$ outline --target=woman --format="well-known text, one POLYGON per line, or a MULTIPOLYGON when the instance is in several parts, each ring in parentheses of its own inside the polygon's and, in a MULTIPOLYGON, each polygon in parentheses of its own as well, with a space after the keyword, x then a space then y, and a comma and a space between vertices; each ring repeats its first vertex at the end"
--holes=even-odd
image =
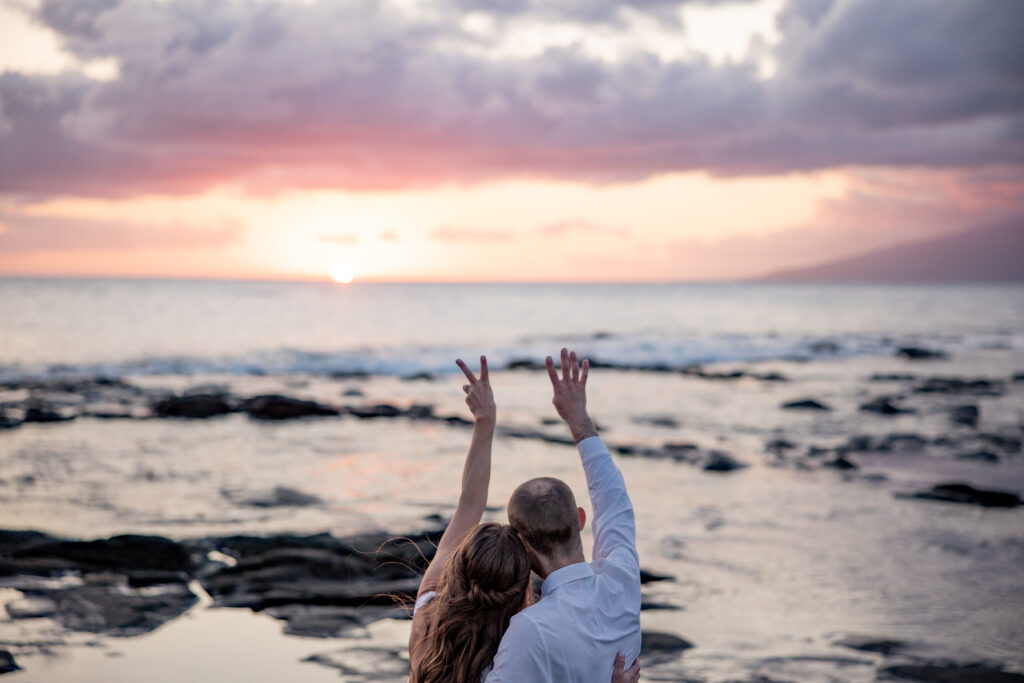
MULTIPOLYGON (((496 411, 485 357, 481 356, 480 378, 475 376, 460 358, 456 362, 469 381, 463 388, 475 422, 471 443, 464 467, 461 492, 456 510, 422 579, 417 597, 410 640, 411 683, 479 683, 484 680, 511 617, 532 602, 529 561, 523 544, 515 530, 508 525, 493 523, 479 524, 487 502, 496 411)), ((639 678, 639 663, 624 672, 624 661, 620 654, 611 676, 612 683, 635 683, 639 678)))

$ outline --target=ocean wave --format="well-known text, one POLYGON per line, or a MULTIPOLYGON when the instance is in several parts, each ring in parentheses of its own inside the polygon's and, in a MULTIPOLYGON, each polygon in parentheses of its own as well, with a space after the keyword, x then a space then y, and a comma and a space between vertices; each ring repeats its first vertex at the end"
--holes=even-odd
POLYGON ((706 336, 617 335, 605 332, 576 336, 532 336, 498 348, 470 348, 466 346, 365 347, 331 350, 310 350, 283 348, 232 355, 149 357, 102 363, 0 366, 0 381, 38 377, 120 376, 143 375, 159 376, 230 375, 379 375, 402 376, 455 373, 454 358, 464 358, 474 366, 478 353, 486 353, 493 369, 542 363, 547 354, 555 355, 565 345, 606 366, 630 368, 680 368, 720 363, 758 363, 776 360, 814 361, 869 355, 893 355, 904 346, 920 346, 946 353, 983 349, 1018 349, 1021 341, 1011 334, 920 339, 865 335, 847 335, 819 338, 735 334, 706 336))

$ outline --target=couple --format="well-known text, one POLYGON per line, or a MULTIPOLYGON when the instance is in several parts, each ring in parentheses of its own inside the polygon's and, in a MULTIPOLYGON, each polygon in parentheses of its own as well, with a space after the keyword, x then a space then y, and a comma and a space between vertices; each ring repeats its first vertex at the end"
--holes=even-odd
POLYGON ((487 501, 496 413, 485 356, 477 379, 461 359, 456 362, 470 382, 463 387, 475 424, 462 478, 462 489, 456 510, 423 577, 417 597, 410 640, 411 683, 606 683, 633 683, 639 679, 640 621, 640 579, 633 509, 622 477, 587 413, 585 387, 590 363, 562 349, 560 377, 550 356, 546 362, 554 392, 553 405, 571 430, 583 465, 593 509, 594 562, 585 562, 581 534, 586 518, 566 483, 550 477, 531 479, 515 489, 506 507, 510 524, 480 523, 487 501), (531 569, 543 579, 541 599, 534 601, 530 580, 531 569))

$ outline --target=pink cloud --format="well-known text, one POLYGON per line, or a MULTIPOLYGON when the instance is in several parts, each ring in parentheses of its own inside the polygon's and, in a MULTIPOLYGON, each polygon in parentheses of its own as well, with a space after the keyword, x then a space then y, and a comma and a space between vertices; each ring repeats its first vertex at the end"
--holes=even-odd
POLYGON ((514 238, 514 232, 506 230, 477 228, 442 225, 430 231, 429 236, 434 240, 451 243, 495 243, 508 242, 514 238))

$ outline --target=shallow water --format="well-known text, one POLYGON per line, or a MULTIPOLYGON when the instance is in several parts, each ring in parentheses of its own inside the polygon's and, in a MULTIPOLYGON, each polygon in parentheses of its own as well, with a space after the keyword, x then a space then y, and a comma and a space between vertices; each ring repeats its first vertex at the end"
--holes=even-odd
MULTIPOLYGON (((768 381, 751 376, 727 380, 643 370, 594 369, 590 386, 590 408, 609 444, 652 448, 672 441, 726 451, 749 468, 719 475, 673 459, 617 456, 635 502, 641 566, 676 579, 645 585, 645 601, 664 607, 643 612, 643 629, 672 633, 695 643, 684 655, 645 663, 644 680, 728 680, 872 681, 884 665, 915 660, 989 661, 1023 671, 1024 509, 990 509, 898 497, 946 481, 1024 491, 1024 460, 1019 453, 974 441, 986 434, 1019 439, 1024 433, 1024 383, 1011 378, 1024 370, 1022 288, 830 288, 640 288, 612 297, 608 288, 550 288, 542 310, 535 303, 536 290, 451 288, 393 290, 349 311, 369 311, 391 296, 397 310, 432 307, 437 316, 410 312, 402 337, 361 318, 342 329, 314 313, 335 297, 365 295, 310 286, 166 284, 119 289, 110 283, 82 289, 80 310, 121 310, 120 334, 106 341, 74 316, 67 320, 83 343, 51 340, 55 323, 42 314, 18 333, 36 335, 37 345, 7 337, 1 350, 9 378, 33 368, 51 375, 58 357, 80 375, 100 366, 144 387, 178 391, 206 384, 239 396, 274 392, 339 405, 431 403, 438 415, 467 415, 456 375, 411 381, 401 376, 450 362, 461 334, 472 334, 465 345, 511 358, 553 352, 564 341, 576 341, 619 363, 690 362, 702 348, 743 356, 707 367, 717 372, 780 373, 789 381, 768 381), (847 454, 860 468, 844 473, 806 455, 810 447, 832 448, 857 435, 883 440, 902 432, 917 435, 925 447, 847 454), (1001 381, 999 396, 915 393, 920 378, 949 376, 1001 381), (904 652, 887 657, 834 644, 848 634, 904 641, 904 652), (893 356, 894 347, 909 340, 950 353, 948 360, 911 361, 893 356), (883 394, 918 412, 894 417, 862 412, 857 406, 883 394), (333 379, 309 368, 349 367, 356 360, 388 374, 333 379), (979 406, 977 429, 951 424, 949 410, 964 403, 979 406), (781 403, 811 397, 831 406, 829 413, 781 410, 781 403), (189 287, 198 287, 210 301, 172 313, 189 287), (997 463, 960 460, 957 454, 982 448, 999 450, 997 463), (288 371, 254 375, 246 369, 256 362, 286 364, 288 371), (560 303, 583 296, 558 335, 560 303), (200 360, 168 374, 162 362, 187 355, 200 360), (766 443, 784 438, 795 446, 778 457, 766 451, 766 443), (839 350, 811 352, 810 343, 835 338, 839 350), (472 326, 472 312, 484 311, 494 327, 472 326), (438 291, 451 293, 457 314, 437 302, 438 291), (872 381, 877 374, 914 374, 915 379, 872 381)), ((182 539, 230 533, 416 531, 453 508, 469 433, 465 427, 404 419, 360 420, 350 416, 268 423, 233 414, 204 420, 85 418, 0 431, 0 528, 31 528, 83 539, 137 531, 182 539), (283 485, 321 498, 323 505, 266 508, 245 502, 283 485)), ((240 610, 208 610, 203 601, 188 614, 138 639, 111 639, 64 632, 45 621, 0 620, 0 639, 27 669, 10 680, 106 681, 275 678, 285 680, 400 680, 408 621, 383 620, 353 637, 324 640, 284 637, 281 622, 240 610)), ((583 475, 573 448, 534 439, 499 437, 496 442, 489 518, 502 519, 503 502, 519 481, 542 474, 563 477, 585 501, 583 475)), ((495 371, 493 379, 501 423, 560 436, 543 371, 495 371)), ((58 285, 44 284, 35 300, 69 304, 58 285)), ((31 286, 6 282, 0 291, 29 297, 31 286)), ((0 403, 24 399, 27 389, 0 392, 0 403)))

